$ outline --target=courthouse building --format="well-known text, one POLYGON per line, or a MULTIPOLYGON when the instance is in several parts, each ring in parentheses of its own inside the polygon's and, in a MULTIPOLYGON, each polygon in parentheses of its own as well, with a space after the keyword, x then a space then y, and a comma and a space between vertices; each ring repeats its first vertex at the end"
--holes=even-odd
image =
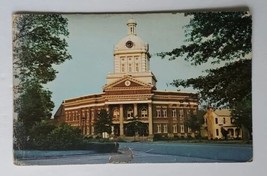
POLYGON ((150 60, 151 56, 149 52, 149 45, 142 40, 136 33, 136 28, 137 24, 135 20, 131 19, 127 22, 128 30, 128 35, 120 40, 114 47, 114 68, 113 72, 108 74, 106 78, 106 82, 101 93, 87 95, 75 98, 70 98, 63 101, 56 113, 54 117, 59 122, 65 122, 73 126, 79 127, 85 135, 91 136, 96 135, 94 132, 94 123, 97 116, 101 109, 106 109, 112 118, 112 136, 117 137, 127 137, 129 134, 127 130, 127 125, 132 117, 137 117, 142 122, 146 124, 147 128, 144 135, 151 139, 156 134, 167 136, 186 136, 191 135, 191 131, 186 125, 186 120, 191 113, 196 113, 198 106, 198 98, 196 94, 190 93, 184 93, 176 91, 161 91, 157 90, 156 85, 157 81, 156 77, 150 69, 150 60))

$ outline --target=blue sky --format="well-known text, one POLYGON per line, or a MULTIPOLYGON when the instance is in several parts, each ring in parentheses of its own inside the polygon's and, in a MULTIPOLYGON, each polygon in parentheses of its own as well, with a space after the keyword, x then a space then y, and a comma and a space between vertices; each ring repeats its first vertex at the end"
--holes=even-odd
MULTIPOLYGON (((117 42, 127 35, 127 20, 133 17, 137 23, 137 35, 142 38, 145 42, 149 43, 151 58, 151 69, 157 79, 157 90, 177 90, 177 88, 165 85, 175 79, 184 79, 198 76, 203 73, 202 71, 206 69, 207 65, 195 67, 186 62, 181 58, 173 61, 169 61, 156 56, 156 52, 169 51, 182 45, 185 39, 183 26, 189 23, 189 17, 184 17, 184 13, 152 13, 150 14, 78 14, 64 15, 69 19, 68 26, 70 34, 67 39, 69 46, 68 50, 72 56, 72 60, 69 60, 56 67, 59 72, 56 79, 47 85, 48 89, 53 92, 52 100, 55 102, 54 114, 61 102, 65 99, 102 92, 102 88, 106 82, 106 76, 109 72, 113 72, 113 49, 117 42)), ((192 89, 181 89, 181 91, 192 92, 192 89)))

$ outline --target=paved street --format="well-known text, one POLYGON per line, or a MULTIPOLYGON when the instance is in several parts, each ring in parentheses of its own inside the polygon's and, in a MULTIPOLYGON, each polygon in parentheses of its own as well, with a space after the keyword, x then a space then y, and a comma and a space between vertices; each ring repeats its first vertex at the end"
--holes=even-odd
POLYGON ((138 151, 147 153, 152 154, 158 154, 166 156, 167 155, 183 157, 199 158, 206 159, 228 162, 244 162, 248 161, 252 159, 252 145, 242 144, 210 144, 202 143, 204 144, 186 143, 159 143, 153 142, 155 143, 120 143, 120 147, 127 147, 131 148, 134 152, 138 151))
MULTIPOLYGON (((190 162, 188 163, 197 162, 246 162, 251 160, 252 156, 252 145, 224 144, 193 144, 171 143, 120 143, 120 150, 127 148, 131 149, 133 156, 129 163, 179 163, 190 162)), ((44 157, 43 152, 39 152, 40 157, 33 157, 31 156, 25 159, 20 159, 15 161, 16 164, 21 165, 55 165, 78 164, 104 164, 109 163, 110 157, 118 158, 129 157, 123 154, 101 154, 83 151, 79 152, 64 151, 62 155, 58 151, 56 157, 53 152, 50 157, 48 151, 44 157)), ((38 154, 34 154, 35 156, 38 154)))

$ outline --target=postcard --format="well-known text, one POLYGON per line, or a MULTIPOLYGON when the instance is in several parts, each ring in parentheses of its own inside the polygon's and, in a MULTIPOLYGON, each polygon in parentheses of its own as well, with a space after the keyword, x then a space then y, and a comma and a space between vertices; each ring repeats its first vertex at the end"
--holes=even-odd
POLYGON ((14 161, 15 165, 49 165, 147 163, 210 163, 249 162, 253 161, 252 110, 252 45, 251 41, 252 29, 252 16, 248 10, 213 10, 201 11, 130 13, 69 14, 65 13, 17 13, 13 14, 14 121, 14 135, 13 139, 14 161))

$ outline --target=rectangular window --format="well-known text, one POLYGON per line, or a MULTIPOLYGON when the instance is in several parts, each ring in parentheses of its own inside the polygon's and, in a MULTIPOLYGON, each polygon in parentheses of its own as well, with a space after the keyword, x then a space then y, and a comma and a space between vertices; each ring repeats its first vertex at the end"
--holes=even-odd
POLYGON ((184 133, 184 125, 180 125, 180 132, 183 133, 184 133))
POLYGON ((160 118, 161 116, 161 111, 162 110, 158 109, 156 110, 156 114, 157 112, 156 117, 160 118))
POLYGON ((176 116, 176 109, 173 109, 172 112, 172 117, 175 118, 176 116))
POLYGON ((129 66, 128 71, 131 72, 132 72, 132 64, 129 64, 129 66))
POLYGON ((180 109, 179 114, 180 121, 183 121, 184 119, 184 112, 185 111, 181 110, 180 109))
POLYGON ((163 131, 164 133, 168 133, 168 128, 167 124, 164 124, 163 127, 163 131))
POLYGON ((220 130, 216 129, 216 136, 219 136, 219 131, 220 130))
POLYGON ((75 114, 76 113, 72 112, 72 116, 71 121, 74 121, 75 119, 75 114))
POLYGON ((121 72, 125 72, 125 64, 121 64, 121 72))
POLYGON ((215 118, 215 124, 218 124, 218 118, 215 118))
POLYGON ((79 120, 80 114, 77 110, 76 113, 76 121, 79 120))
POLYGON ((167 116, 167 109, 163 109, 163 117, 166 118, 167 116))
POLYGON ((85 117, 85 112, 86 111, 82 110, 82 117, 85 117))
POLYGON ((91 116, 93 122, 94 120, 94 112, 91 112, 91 116))
POLYGON ((173 133, 177 133, 177 125, 175 125, 177 124, 173 125, 173 133))
POLYGON ((224 117, 223 119, 223 124, 227 123, 226 122, 226 119, 224 117))
POLYGON ((69 116, 67 111, 66 113, 66 118, 65 118, 67 122, 69 120, 69 116))
POLYGON ((137 63, 135 64, 136 68, 135 71, 138 72, 139 72, 139 64, 137 63))
POLYGON ((157 124, 157 133, 161 133, 161 124, 157 124))

